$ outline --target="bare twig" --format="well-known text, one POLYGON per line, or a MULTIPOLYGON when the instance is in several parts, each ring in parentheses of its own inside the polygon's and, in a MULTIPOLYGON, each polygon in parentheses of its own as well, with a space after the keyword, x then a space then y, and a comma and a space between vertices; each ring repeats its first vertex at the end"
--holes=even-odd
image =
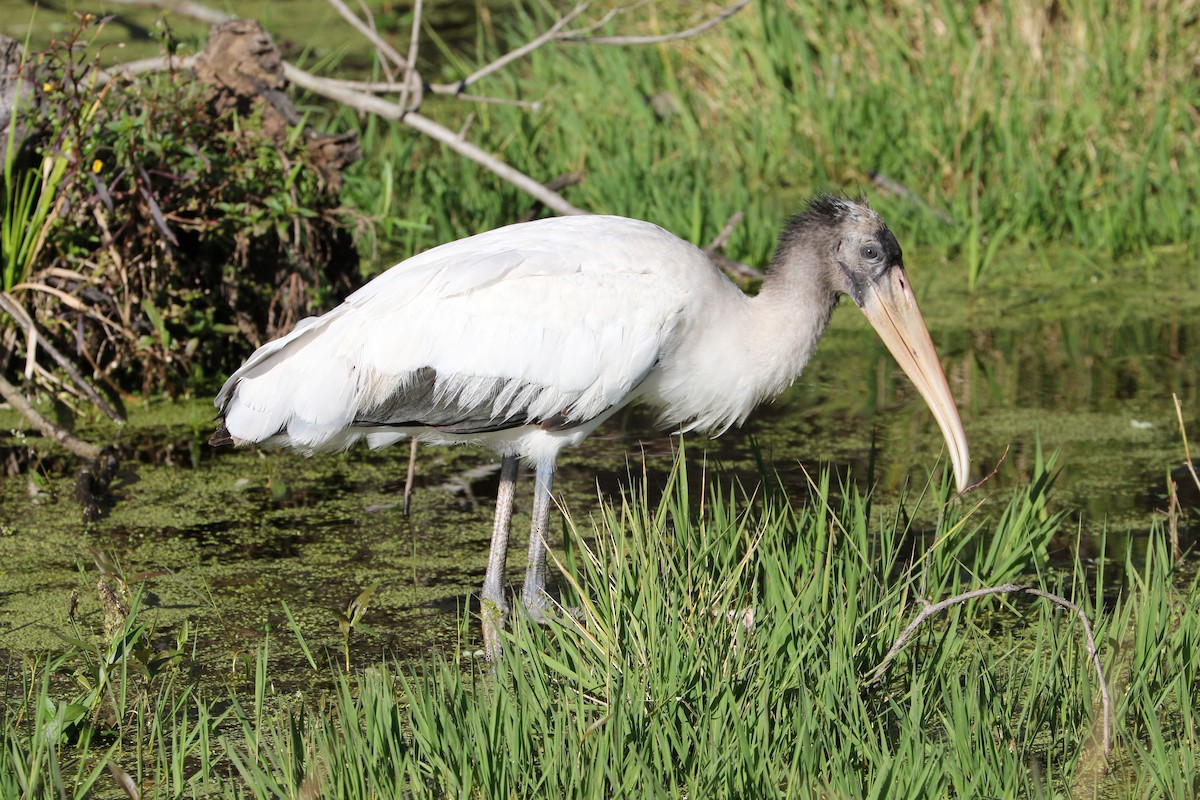
POLYGON ((610 20, 623 9, 611 9, 602 19, 584 28, 566 32, 565 27, 587 10, 590 4, 585 0, 561 17, 547 30, 524 45, 509 52, 456 83, 430 85, 429 90, 435 93, 461 96, 469 86, 499 71, 511 63, 552 42, 559 41, 596 44, 646 44, 671 41, 691 37, 710 29, 736 13, 749 4, 750 0, 742 0, 714 17, 692 28, 674 33, 654 36, 631 36, 593 37, 586 35, 610 20))
POLYGON ((188 0, 111 0, 110 5, 117 5, 159 8, 181 16, 207 24, 216 25, 236 19, 234 15, 188 0))
POLYGON ((762 271, 734 259, 730 258, 719 251, 727 242, 732 232, 745 216, 743 211, 739 210, 732 215, 723 228, 704 250, 705 254, 721 269, 731 275, 744 279, 758 279, 763 277, 762 271))
POLYGON ((412 106, 413 110, 419 108, 421 103, 421 82, 415 68, 417 62, 422 6, 422 0, 415 0, 413 11, 413 22, 410 37, 410 44, 406 62, 409 66, 398 106, 405 111, 409 110, 410 89, 416 84, 416 99, 412 106))
POLYGON ((459 129, 457 135, 459 139, 465 139, 470 128, 477 116, 476 112, 472 111, 467 115, 459 129))
POLYGON ((366 24, 372 31, 376 31, 377 29, 375 17, 368 3, 364 0, 357 0, 357 4, 360 11, 365 19, 366 24))
POLYGON ((589 2, 581 2, 563 16, 545 32, 529 42, 486 65, 460 81, 452 84, 435 84, 430 87, 431 91, 442 94, 461 94, 472 84, 502 69, 508 65, 550 42, 559 39, 563 28, 587 9, 589 2))
POLYGON ((1168 477, 1167 483, 1168 491, 1167 529, 1170 537, 1173 557, 1176 563, 1181 563, 1183 558, 1179 535, 1179 519, 1182 513, 1182 509, 1178 497, 1178 484, 1172 479, 1168 477))
POLYGON ((0 292, 0 310, 8 314, 26 333, 29 340, 48 354, 67 374, 71 380, 101 412, 117 423, 123 423, 121 416, 83 377, 71 362, 41 334, 36 324, 21 305, 6 292, 0 292))
POLYGON ((397 50, 388 43, 371 27, 365 23, 341 0, 328 0, 338 13, 374 46, 377 52, 384 56, 384 67, 389 59, 394 66, 403 72, 408 71, 410 64, 397 50))
POLYGON ((403 117, 404 123, 441 142, 464 157, 474 161, 538 200, 557 213, 563 215, 581 215, 589 213, 571 204, 560 195, 550 190, 529 176, 502 162, 492 155, 470 143, 458 138, 453 132, 430 119, 412 111, 403 117))
POLYGON ((732 215, 718 234, 704 250, 706 254, 711 256, 714 252, 723 248, 737 225, 744 219, 745 215, 744 211, 738 210, 732 215))
POLYGON ((578 28, 570 32, 573 35, 580 36, 588 34, 603 27, 616 17, 621 14, 629 12, 645 5, 649 0, 640 0, 642 1, 629 6, 621 6, 612 8, 599 19, 581 28, 578 28))
POLYGON ((405 517, 409 516, 410 503, 415 481, 416 462, 419 442, 415 436, 411 438, 409 459, 406 476, 403 494, 403 507, 402 512, 405 517))
POLYGON ((883 659, 865 680, 868 685, 878 684, 891 663, 901 650, 911 639, 918 628, 931 617, 949 608, 984 596, 1020 592, 1027 593, 1050 601, 1076 614, 1084 629, 1087 651, 1097 676, 1101 696, 1103 721, 1102 732, 1105 759, 1111 756, 1112 747, 1111 734, 1111 701, 1104 672, 1098 654, 1098 650, 1090 621, 1086 614, 1079 606, 1063 597, 1034 587, 1018 584, 1006 584, 998 586, 985 587, 962 593, 932 604, 922 598, 923 609, 899 636, 883 659))
POLYGON ((496 105, 503 105, 521 108, 531 111, 536 112, 540 110, 542 106, 542 101, 526 101, 517 99, 494 97, 461 93, 456 95, 457 99, 468 102, 473 102, 496 105))
POLYGON ((379 94, 383 94, 403 92, 405 84, 393 81, 364 81, 324 77, 329 84, 356 91, 379 94))
MULTIPOLYGON (((132 332, 118 324, 113 320, 94 310, 82 301, 75 295, 58 288, 38 282, 23 282, 13 286, 11 291, 35 291, 50 295, 69 308, 93 320, 112 331, 119 332, 125 335, 132 336, 132 332)), ((39 335, 38 345, 45 341, 35 327, 26 327, 33 325, 32 320, 27 317, 20 323, 28 329, 39 335)), ((50 353, 55 361, 65 366, 62 356, 56 350, 50 353)), ((11 295, 7 295, 11 303, 11 295)))
POLYGON ((969 485, 961 491, 957 493, 947 501, 947 505, 968 493, 982 486, 996 476, 1001 466, 1006 459, 1010 446, 1006 445, 1004 451, 991 471, 985 476, 976 482, 969 485))
MULTIPOLYGON (((355 91, 377 94, 404 93, 405 83, 374 81, 361 81, 324 77, 330 84, 355 91)), ((456 88, 458 84, 451 85, 442 85, 443 94, 455 94, 456 98, 463 101, 512 106, 535 111, 540 110, 542 101, 527 101, 518 99, 476 95, 450 91, 456 88)), ((409 87, 410 91, 424 90, 414 80, 409 87)), ((437 87, 427 87, 432 92, 437 87)))
POLYGON ((65 448, 79 457, 94 461, 100 458, 102 449, 83 440, 66 430, 57 426, 41 415, 13 384, 0 375, 0 396, 31 423, 44 437, 58 442, 65 448))
POLYGON ((98 78, 104 80, 114 74, 130 75, 129 76, 153 72, 190 69, 195 65, 196 55, 184 57, 164 56, 147 58, 121 64, 112 65, 98 72, 98 78))
POLYGON ((1180 401, 1175 393, 1172 394, 1184 449, 1185 459, 1185 463, 1196 485, 1198 490, 1200 490, 1200 477, 1197 473, 1194 462, 1191 457, 1189 445, 1182 413, 1182 409, 1180 401))
POLYGON ((947 213, 927 203, 905 186, 878 172, 870 172, 869 176, 875 185, 924 209, 948 225, 955 225, 954 219, 947 213))
POLYGON ((749 5, 750 0, 740 0, 738 2, 711 18, 691 28, 667 34, 644 36, 589 36, 580 31, 569 32, 557 38, 564 42, 610 45, 642 45, 674 41, 695 36, 714 27, 749 5))
MULTIPOLYGON (((546 187, 552 191, 557 192, 566 187, 578 184, 583 181, 585 176, 583 172, 579 171, 575 171, 563 174, 547 182, 546 187)), ((534 203, 518 220, 524 222, 533 220, 541 207, 541 203, 534 203)))
POLYGON ((388 119, 398 120, 442 143, 461 155, 479 164, 543 203, 557 213, 565 215, 580 215, 588 213, 572 205, 559 195, 527 175, 506 164, 474 145, 461 139, 451 130, 416 112, 405 113, 395 105, 373 95, 346 89, 284 62, 285 76, 293 83, 315 93, 367 113, 373 113, 388 119))
POLYGON ((726 256, 718 252, 711 252, 709 257, 720 269, 729 274, 735 276, 745 279, 758 279, 763 277, 763 272, 756 268, 726 256))

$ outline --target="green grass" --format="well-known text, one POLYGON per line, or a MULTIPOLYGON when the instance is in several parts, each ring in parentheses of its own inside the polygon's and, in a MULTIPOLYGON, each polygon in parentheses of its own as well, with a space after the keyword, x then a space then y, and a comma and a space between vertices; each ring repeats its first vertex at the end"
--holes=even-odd
MULTIPOLYGON (((1005 250, 1059 243, 1113 255, 1196 241, 1200 164, 1194 108, 1200 105, 1200 85, 1190 77, 1200 42, 1178 33, 1196 22, 1196 10, 1185 4, 1099 4, 1075 0, 1053 6, 1018 0, 983 5, 866 2, 830 10, 787 0, 763 0, 703 36, 667 45, 636 48, 554 44, 474 88, 480 93, 545 102, 540 112, 429 98, 423 111, 455 129, 474 113, 467 137, 541 180, 580 170, 585 181, 564 191, 570 201, 589 210, 648 218, 694 241, 707 244, 736 209, 748 214, 729 242, 729 254, 760 265, 768 260, 779 224, 809 193, 830 186, 870 195, 906 245, 928 245, 955 258, 961 279, 974 289, 1005 250), (908 188, 915 198, 892 196, 871 184, 876 171, 908 188), (955 222, 946 224, 931 209, 944 210, 955 222)), ((346 114, 333 126, 362 127, 367 158, 347 185, 350 202, 380 221, 378 247, 369 257, 371 272, 435 243, 513 221, 533 204, 473 164, 411 134, 371 120, 360 123, 346 114)), ((458 77, 549 25, 547 14, 521 9, 478 34, 478 56, 462 64, 449 55, 442 79, 458 77)), ((622 18, 622 26, 669 30, 684 23, 661 6, 622 18)))
MULTIPOLYGON (((1045 507, 1051 465, 1045 465, 994 514, 951 506, 936 531, 908 531, 897 508, 882 509, 823 475, 814 479, 809 501, 796 505, 769 479, 749 496, 740 488, 689 479, 682 459, 661 498, 651 503, 641 489, 605 507, 591 526, 570 522, 562 601, 575 611, 540 629, 516 615, 505 638, 506 655, 492 672, 473 652, 475 619, 463 617, 463 645, 453 653, 341 674, 331 651, 321 680, 305 691, 273 684, 275 645, 265 639, 248 677, 201 691, 189 678, 188 634, 177 635, 160 659, 148 655, 160 639, 132 614, 114 629, 106 648, 70 647, 46 664, 26 666, 24 683, 9 679, 0 778, 4 796, 44 797, 121 795, 116 777, 127 776, 146 797, 938 797, 1187 797, 1196 793, 1200 642, 1200 583, 1173 564, 1161 530, 1151 531, 1144 564, 1114 553, 1060 570, 1046 569, 1045 545, 1063 523, 1045 507), (1106 772, 1100 733, 1099 691, 1077 617, 1024 595, 969 602, 930 622, 876 687, 865 682, 924 598, 935 601, 963 590, 1014 580, 1064 595, 1085 610, 1095 627, 1115 713, 1115 748, 1106 772), (81 714, 83 690, 107 663, 108 700, 81 714)), ((944 489, 906 502, 939 505, 944 489)))

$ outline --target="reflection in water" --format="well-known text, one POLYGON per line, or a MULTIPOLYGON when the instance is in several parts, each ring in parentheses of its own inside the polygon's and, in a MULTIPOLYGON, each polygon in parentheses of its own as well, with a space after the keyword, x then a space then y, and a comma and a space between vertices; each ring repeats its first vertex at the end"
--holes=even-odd
MULTIPOLYGON (((1127 319, 1121 313, 1061 319, 1017 318, 1004 326, 943 331, 936 336, 969 436, 976 474, 988 472, 1008 447, 1007 461, 996 478, 996 486, 1006 489, 1029 478, 1038 445, 1046 452, 1060 451, 1062 470, 1054 497, 1061 507, 1077 510, 1086 533, 1147 531, 1152 512, 1166 508, 1166 474, 1183 461, 1183 447, 1171 394, 1179 396, 1193 441, 1200 430, 1200 351, 1200 316, 1191 310, 1127 319)), ((896 492, 915 465, 929 464, 929 456, 940 449, 940 436, 918 398, 885 352, 858 331, 847 335, 853 345, 871 347, 873 369, 863 374, 861 358, 819 356, 796 393, 805 395, 804 402, 836 413, 814 417, 817 423, 834 422, 824 433, 835 438, 839 429, 875 427, 881 431, 885 463, 879 477, 882 490, 896 492)))
MULTIPOLYGON (((1179 396, 1193 442, 1200 433, 1200 316, 1188 310, 1151 317, 1116 314, 1058 319, 1012 316, 991 327, 935 328, 935 338, 967 429, 977 478, 1006 458, 986 490, 1002 497, 1031 478, 1039 446, 1044 454, 1058 452, 1061 471, 1052 497, 1058 507, 1077 513, 1084 538, 1115 537, 1144 534, 1167 507, 1167 474, 1183 462, 1183 448, 1171 394, 1179 396)), ((840 311, 814 359, 791 392, 753 414, 744 429, 711 442, 689 439, 714 465, 750 482, 755 478, 754 446, 799 495, 806 484, 799 464, 811 470, 827 462, 865 486, 875 446, 872 477, 877 494, 886 498, 919 491, 943 454, 943 440, 927 407, 875 336, 849 314, 840 311)), ((587 445, 570 461, 594 470, 596 447, 616 456, 623 450, 659 455, 658 469, 667 469, 671 442, 653 431, 650 419, 631 411, 618 428, 601 428, 601 443, 587 445)), ((1200 534, 1194 511, 1182 521, 1192 535, 1200 534)), ((1182 503, 1195 496, 1184 490, 1182 503)))

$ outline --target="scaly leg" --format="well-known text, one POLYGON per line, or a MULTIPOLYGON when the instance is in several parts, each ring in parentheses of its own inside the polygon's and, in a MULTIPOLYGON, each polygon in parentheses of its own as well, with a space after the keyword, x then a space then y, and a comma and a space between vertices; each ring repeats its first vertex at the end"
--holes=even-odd
POLYGON ((499 657, 501 649, 499 631, 503 626, 508 607, 504 592, 504 578, 506 557, 518 464, 517 456, 503 456, 492 536, 486 573, 481 595, 481 613, 486 655, 489 661, 494 661, 499 657))
POLYGON ((525 607, 535 621, 542 622, 548 599, 545 590, 547 571, 547 544, 546 539, 551 501, 551 491, 555 468, 555 459, 539 462, 536 471, 536 482, 528 556, 527 569, 522 594, 522 600, 525 607))

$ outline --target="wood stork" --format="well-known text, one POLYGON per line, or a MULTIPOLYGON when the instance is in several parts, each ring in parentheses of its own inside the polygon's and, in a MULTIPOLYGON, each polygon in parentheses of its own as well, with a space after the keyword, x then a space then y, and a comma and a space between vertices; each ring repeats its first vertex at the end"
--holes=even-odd
POLYGON ((501 477, 482 599, 485 641, 489 658, 498 655, 498 629, 508 608, 503 581, 518 457, 534 466, 536 481, 523 603, 536 617, 545 604, 546 534, 556 456, 563 447, 577 444, 624 405, 638 400, 657 409, 661 425, 716 434, 744 421, 754 406, 788 388, 808 361, 841 295, 847 295, 862 310, 929 406, 945 438, 960 492, 968 483, 969 453, 961 420, 907 278, 898 241, 874 211, 855 201, 822 193, 787 223, 760 293, 750 298, 722 274, 703 251, 649 222, 610 216, 566 216, 513 225, 435 247, 385 271, 324 316, 302 320, 290 333, 259 348, 227 381, 215 399, 221 423, 209 442, 285 446, 307 453, 344 450, 361 438, 378 448, 412 436, 431 443, 476 443, 502 455, 501 477))

